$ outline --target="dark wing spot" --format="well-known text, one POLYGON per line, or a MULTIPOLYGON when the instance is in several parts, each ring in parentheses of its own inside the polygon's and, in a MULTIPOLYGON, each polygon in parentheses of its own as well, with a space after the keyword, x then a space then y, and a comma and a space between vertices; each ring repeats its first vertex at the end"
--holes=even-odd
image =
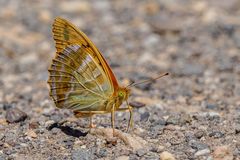
POLYGON ((64 32, 64 38, 65 40, 69 40, 69 32, 66 26, 65 25, 64 32))

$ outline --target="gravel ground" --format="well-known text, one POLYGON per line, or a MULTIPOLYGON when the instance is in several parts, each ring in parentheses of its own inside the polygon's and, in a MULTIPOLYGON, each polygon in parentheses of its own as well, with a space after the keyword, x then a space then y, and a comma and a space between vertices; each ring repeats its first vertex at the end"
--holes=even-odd
POLYGON ((39 160, 44 159, 52 160, 67 159, 116 159, 120 160, 135 159, 153 159, 172 160, 177 159, 236 160, 240 159, 240 7, 239 0, 203 0, 199 1, 191 0, 161 0, 101 1, 94 0, 88 1, 36 0, 0 0, 0 7, 0 101, 0 160, 9 159, 39 160), (164 72, 170 72, 171 75, 153 83, 134 87, 129 101, 134 105, 134 128, 131 133, 125 133, 129 115, 125 113, 117 113, 116 123, 119 135, 117 138, 111 137, 110 122, 110 115, 97 115, 94 119, 98 129, 88 133, 88 119, 76 119, 70 111, 57 109, 49 96, 47 83, 48 75, 47 69, 50 64, 55 52, 54 44, 51 33, 51 25, 56 16, 64 17, 83 30, 103 53, 121 83, 126 84, 132 81, 137 81, 152 77, 164 72))

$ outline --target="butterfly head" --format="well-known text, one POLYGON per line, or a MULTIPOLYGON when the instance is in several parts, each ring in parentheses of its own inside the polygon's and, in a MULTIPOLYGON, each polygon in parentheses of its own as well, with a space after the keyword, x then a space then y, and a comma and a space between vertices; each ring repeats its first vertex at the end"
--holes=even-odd
POLYGON ((121 100, 127 100, 129 96, 130 92, 130 89, 128 88, 119 88, 118 92, 117 93, 118 98, 121 100))

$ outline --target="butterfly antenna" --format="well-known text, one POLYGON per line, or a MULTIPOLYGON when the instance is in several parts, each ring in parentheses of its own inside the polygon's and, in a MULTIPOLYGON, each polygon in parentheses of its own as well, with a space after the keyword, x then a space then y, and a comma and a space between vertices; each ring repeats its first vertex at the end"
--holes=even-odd
POLYGON ((128 85, 126 88, 134 86, 145 83, 149 83, 163 77, 169 75, 168 71, 167 73, 162 74, 154 78, 152 78, 142 81, 134 83, 136 82, 134 82, 128 85))

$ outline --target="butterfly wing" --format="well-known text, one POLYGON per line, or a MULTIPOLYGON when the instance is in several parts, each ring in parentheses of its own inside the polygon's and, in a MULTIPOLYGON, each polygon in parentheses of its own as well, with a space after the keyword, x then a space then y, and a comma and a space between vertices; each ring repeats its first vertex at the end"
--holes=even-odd
POLYGON ((50 76, 48 82, 51 88, 50 95, 53 99, 57 107, 62 108, 68 108, 74 111, 82 111, 80 110, 89 111, 104 110, 105 105, 104 104, 107 99, 112 95, 114 91, 111 86, 111 82, 105 73, 101 65, 96 60, 88 51, 85 47, 75 44, 73 45, 69 45, 63 50, 57 54, 52 63, 49 69, 50 76))
POLYGON ((56 43, 57 54, 61 54, 62 51, 69 45, 77 44, 78 45, 84 47, 88 54, 92 55, 91 56, 95 61, 97 63, 101 66, 103 70, 106 74, 111 83, 112 88, 116 91, 118 87, 119 86, 114 74, 106 61, 102 55, 99 51, 87 36, 81 31, 76 28, 73 24, 62 18, 58 17, 59 18, 56 18, 53 24, 53 36, 56 43))

